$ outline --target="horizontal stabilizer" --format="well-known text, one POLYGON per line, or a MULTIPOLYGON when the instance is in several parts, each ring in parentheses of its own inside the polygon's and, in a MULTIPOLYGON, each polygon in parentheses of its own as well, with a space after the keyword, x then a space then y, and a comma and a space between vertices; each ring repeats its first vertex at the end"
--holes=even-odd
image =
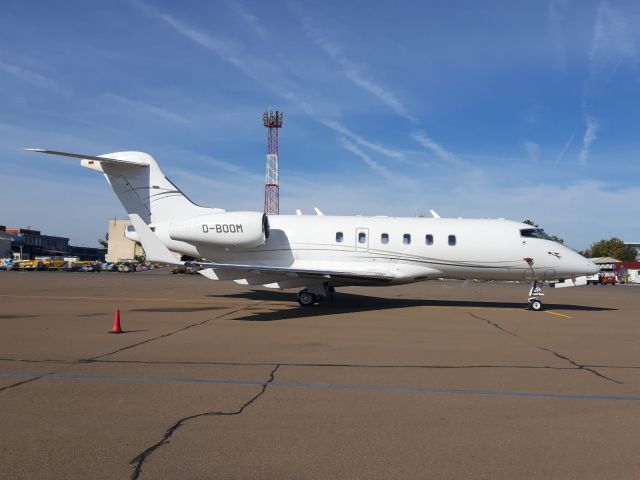
POLYGON ((121 165, 149 166, 149 163, 141 161, 132 160, 116 159, 103 156, 95 156, 73 153, 62 152, 36 148, 28 148, 25 150, 33 152, 76 158, 84 160, 96 161, 121 165))

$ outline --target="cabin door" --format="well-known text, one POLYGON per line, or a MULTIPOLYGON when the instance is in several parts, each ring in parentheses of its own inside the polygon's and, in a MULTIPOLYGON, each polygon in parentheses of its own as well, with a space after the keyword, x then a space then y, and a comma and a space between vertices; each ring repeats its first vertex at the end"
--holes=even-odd
POLYGON ((357 228, 355 234, 355 247, 356 251, 368 252, 369 247, 369 228, 357 228))

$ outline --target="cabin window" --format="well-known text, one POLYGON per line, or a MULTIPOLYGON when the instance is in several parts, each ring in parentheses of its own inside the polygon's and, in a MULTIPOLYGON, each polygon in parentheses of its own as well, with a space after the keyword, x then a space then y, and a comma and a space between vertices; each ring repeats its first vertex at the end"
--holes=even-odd
POLYGON ((454 235, 449 235, 448 238, 448 244, 451 246, 455 246, 456 244, 456 236, 454 235))
POLYGON ((358 243, 363 244, 366 242, 366 233, 364 232, 359 232, 358 235, 358 243))
POLYGON ((342 243, 344 239, 343 232, 336 232, 336 242, 341 243, 342 243))
POLYGON ((427 234, 425 238, 425 243, 428 245, 433 245, 434 241, 433 235, 431 234, 427 234))
POLYGON ((381 243, 384 244, 388 244, 389 242, 389 237, 388 233, 382 233, 381 236, 381 243))
POLYGON ((411 242, 411 235, 409 234, 404 234, 403 237, 403 244, 405 245, 409 245, 411 242))

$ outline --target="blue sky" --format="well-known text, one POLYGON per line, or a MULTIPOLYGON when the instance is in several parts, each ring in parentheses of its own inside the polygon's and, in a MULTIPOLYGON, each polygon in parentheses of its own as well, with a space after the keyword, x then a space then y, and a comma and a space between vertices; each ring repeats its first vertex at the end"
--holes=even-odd
POLYGON ((106 230, 107 219, 126 215, 102 177, 79 167, 74 160, 25 153, 20 149, 31 146, 94 154, 136 149, 152 154, 168 176, 197 203, 229 209, 262 209, 266 133, 261 123, 261 113, 268 105, 286 112, 280 137, 281 213, 293 213, 297 207, 310 214, 315 205, 328 214, 416 215, 434 209, 444 216, 531 218, 578 249, 612 235, 640 242, 639 148, 640 144, 640 2, 528 1, 261 2, 239 1, 165 2, 146 0, 24 2, 5 0, 0 18, 0 224, 30 226, 47 233, 71 236, 72 243, 94 245, 106 230))

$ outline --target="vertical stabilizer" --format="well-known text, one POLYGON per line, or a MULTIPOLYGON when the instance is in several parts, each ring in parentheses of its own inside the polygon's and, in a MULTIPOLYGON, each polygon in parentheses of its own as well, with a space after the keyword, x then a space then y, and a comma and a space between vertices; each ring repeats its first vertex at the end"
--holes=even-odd
POLYGON ((81 159, 81 166, 103 173, 128 214, 137 214, 146 224, 167 221, 179 220, 207 213, 224 212, 224 209, 206 208, 195 205, 165 176, 152 156, 146 153, 134 151, 117 152, 98 156, 94 156, 40 149, 27 149, 32 151, 81 159))

